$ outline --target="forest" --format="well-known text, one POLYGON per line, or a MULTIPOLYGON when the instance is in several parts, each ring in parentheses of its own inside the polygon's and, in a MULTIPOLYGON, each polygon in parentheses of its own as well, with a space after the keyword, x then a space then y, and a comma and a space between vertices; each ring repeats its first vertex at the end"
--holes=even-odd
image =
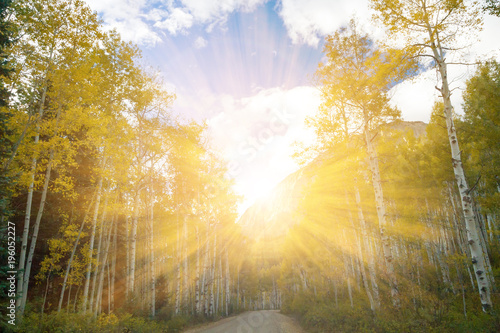
MULTIPOLYGON (((106 29, 99 17, 83 0, 0 0, 0 88, 0 283, 2 332, 178 332, 250 311, 275 310, 294 319, 307 332, 500 332, 499 304, 500 252, 500 64, 498 59, 473 59, 467 66, 471 71, 463 91, 462 113, 455 112, 448 73, 452 51, 460 50, 461 36, 480 30, 484 15, 500 16, 499 1, 478 2, 462 0, 370 0, 370 5, 377 13, 373 19, 387 33, 381 41, 364 30, 355 18, 325 39, 323 58, 312 78, 321 95, 321 106, 304 123, 317 135, 313 145, 296 144, 294 158, 301 167, 282 181, 264 201, 253 205, 240 216, 237 209, 242 199, 235 191, 227 162, 212 146, 205 122, 187 121, 171 112, 177 98, 168 88, 161 73, 146 62, 139 46, 124 40, 116 30, 106 29), (401 111, 391 103, 391 89, 399 83, 411 80, 424 71, 434 71, 439 98, 435 102, 429 123, 404 121, 401 111)), ((269 332, 256 327, 251 332, 269 332)))

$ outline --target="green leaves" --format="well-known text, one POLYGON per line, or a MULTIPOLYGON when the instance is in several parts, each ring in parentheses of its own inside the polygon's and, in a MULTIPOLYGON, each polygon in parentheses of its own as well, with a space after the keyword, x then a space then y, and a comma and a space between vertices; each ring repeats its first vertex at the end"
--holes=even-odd
POLYGON ((468 168, 470 181, 474 182, 476 178, 481 177, 480 185, 477 189, 480 195, 479 200, 483 207, 489 211, 497 211, 500 204, 499 188, 500 180, 498 170, 500 163, 500 149, 498 144, 500 140, 500 64, 495 61, 484 62, 479 66, 474 76, 467 81, 467 85, 464 95, 464 121, 462 125, 462 134, 466 139, 467 144, 466 149, 469 157, 466 161, 468 168))

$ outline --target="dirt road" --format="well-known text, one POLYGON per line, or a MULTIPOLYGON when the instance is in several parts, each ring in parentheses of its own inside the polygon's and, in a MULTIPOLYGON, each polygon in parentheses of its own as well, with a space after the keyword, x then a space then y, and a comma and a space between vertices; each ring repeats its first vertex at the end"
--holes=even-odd
POLYGON ((246 312, 237 316, 224 319, 217 322, 198 328, 189 330, 184 333, 304 333, 304 332, 293 319, 279 313, 279 311, 267 310, 255 311, 246 312))

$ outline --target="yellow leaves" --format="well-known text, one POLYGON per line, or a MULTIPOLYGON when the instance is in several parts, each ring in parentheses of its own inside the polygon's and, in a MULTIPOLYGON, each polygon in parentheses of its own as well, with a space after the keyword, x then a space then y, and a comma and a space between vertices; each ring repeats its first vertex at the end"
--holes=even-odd
POLYGON ((57 238, 52 238, 47 241, 49 253, 44 259, 41 263, 41 266, 40 270, 36 276, 36 280, 43 280, 48 274, 52 274, 61 270, 61 261, 70 250, 72 244, 71 239, 63 238, 59 238, 55 237, 57 238))
MULTIPOLYGON (((372 0, 371 3, 376 12, 374 16, 376 20, 387 28, 391 36, 398 39, 402 37, 405 45, 431 45, 431 39, 439 39, 442 46, 447 48, 448 51, 457 46, 452 44, 460 40, 459 36, 462 36, 477 32, 481 28, 482 22, 482 15, 477 1, 457 0, 424 0, 420 1, 408 0, 389 1, 381 0, 372 0)), ((429 51, 428 55, 433 55, 429 51)))

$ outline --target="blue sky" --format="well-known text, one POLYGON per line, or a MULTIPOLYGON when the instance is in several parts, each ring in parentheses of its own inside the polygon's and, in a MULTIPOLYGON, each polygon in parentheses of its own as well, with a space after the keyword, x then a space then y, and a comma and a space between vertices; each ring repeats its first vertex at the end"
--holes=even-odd
MULTIPOLYGON (((315 139, 312 132, 304 127, 304 118, 314 114, 320 103, 319 94, 312 81, 312 77, 322 57, 323 37, 334 32, 355 14, 363 28, 376 36, 382 36, 382 31, 371 23, 367 0, 283 0, 277 1, 253 0, 86 0, 90 7, 99 13, 106 27, 117 29, 125 40, 138 44, 143 51, 144 63, 159 69, 165 81, 167 89, 178 96, 171 111, 182 118, 208 121, 208 135, 212 145, 230 165, 230 174, 236 181, 235 190, 246 197, 240 212, 258 198, 272 189, 279 181, 298 168, 291 157, 293 143, 297 141, 310 142, 315 139)), ((393 90, 393 103, 401 109, 405 120, 428 120, 434 100, 438 97, 435 88, 435 71, 428 71, 415 80, 397 85, 393 90)), ((468 50, 470 57, 482 56, 500 58, 500 42, 495 34, 500 28, 500 18, 486 17, 484 29, 479 36, 481 41, 468 50)), ((454 87, 463 88, 465 79, 474 71, 471 67, 453 66, 450 71, 454 87)), ((461 92, 459 88, 453 96, 456 109, 460 112, 461 92)))
POLYGON ((239 98, 252 95, 259 89, 278 87, 289 89, 297 86, 310 84, 310 78, 322 56, 321 46, 315 47, 302 44, 294 44, 287 36, 287 31, 274 8, 275 2, 269 2, 257 7, 253 12, 232 12, 225 23, 208 33, 202 25, 192 27, 189 32, 165 36, 162 43, 157 44, 155 48, 144 48, 144 55, 162 70, 167 80, 176 86, 188 89, 198 87, 209 88, 213 94, 229 94, 239 98), (184 75, 178 75, 181 67, 184 75))

